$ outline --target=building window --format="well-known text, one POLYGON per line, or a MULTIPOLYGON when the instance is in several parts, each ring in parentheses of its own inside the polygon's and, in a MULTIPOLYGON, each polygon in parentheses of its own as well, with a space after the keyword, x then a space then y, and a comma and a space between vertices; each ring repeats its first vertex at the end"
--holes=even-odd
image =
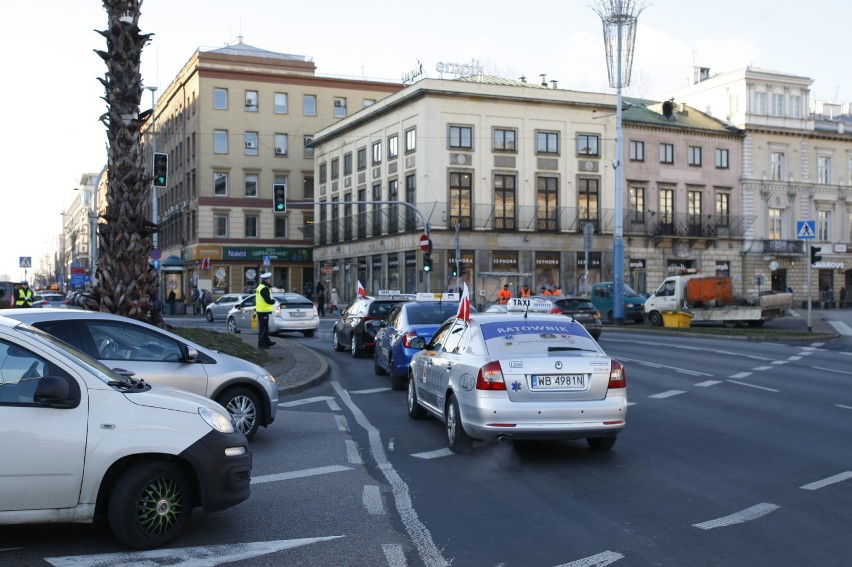
MULTIPOLYGON (((406 202, 412 205, 416 205, 416 177, 413 173, 405 176, 405 196, 406 202)), ((417 218, 415 209, 411 207, 406 207, 406 212, 405 229, 407 231, 416 229, 417 218)))
POLYGON ((702 148, 697 146, 688 146, 688 166, 702 166, 702 148))
POLYGON ((335 97, 333 101, 333 113, 334 117, 338 118, 342 118, 346 116, 346 98, 335 97))
POLYGON ((339 158, 333 158, 330 163, 331 165, 331 180, 335 180, 339 178, 339 158))
POLYGON ((357 151, 357 170, 361 171, 367 168, 367 159, 366 148, 359 148, 357 151))
POLYGON ((717 192, 715 196, 715 203, 716 225, 726 227, 730 225, 730 192, 717 192))
POLYGON ((763 115, 767 114, 767 92, 755 92, 755 114, 763 115))
POLYGON ((367 234, 368 219, 367 214, 367 206, 365 203, 367 199, 366 190, 365 188, 359 188, 357 195, 357 199, 358 203, 356 204, 357 218, 356 222, 357 238, 365 238, 367 234))
POLYGON ((473 131, 472 127, 466 126, 455 126, 451 125, 449 128, 449 147, 456 149, 472 149, 473 131))
POLYGON ((228 196, 228 173, 222 172, 214 172, 214 196, 228 196))
POLYGON ((782 152, 772 151, 770 157, 770 168, 771 180, 777 181, 779 180, 783 180, 785 173, 785 154, 782 152))
POLYGON ((599 156, 599 136, 595 135, 581 134, 577 134, 577 153, 581 156, 599 156))
POLYGON ((825 242, 831 240, 831 228, 830 224, 831 218, 831 211, 826 209, 817 210, 817 232, 816 239, 825 242))
POLYGON ((323 184, 327 182, 327 178, 328 172, 327 163, 324 162, 319 165, 319 184, 323 184))
POLYGON ((343 176, 351 175, 353 170, 352 169, 352 152, 346 153, 343 157, 343 176))
POLYGON ((376 165, 381 164, 382 160, 382 141, 377 141, 372 143, 372 165, 376 165))
POLYGON ((659 147, 660 157, 660 163, 669 164, 674 164, 674 145, 666 143, 661 143, 659 147))
POLYGON ((223 238, 228 236, 228 215, 224 213, 220 213, 218 214, 214 214, 214 236, 216 237, 223 238))
POLYGON ((214 88, 214 109, 221 110, 228 110, 228 90, 224 88, 214 88))
POLYGON ((579 228, 582 229, 586 223, 593 223, 597 232, 599 209, 599 178, 580 178, 578 184, 578 198, 579 228))
POLYGON ((515 230, 516 182, 516 175, 495 174, 493 182, 494 192, 494 230, 515 230))
MULTIPOLYGON (((372 236, 378 236, 382 234, 382 230, 381 205, 375 203, 372 207, 372 236)), ((374 202, 377 203, 382 200, 381 183, 374 183, 372 190, 372 197, 374 202)))
POLYGON ((258 132, 245 132, 244 136, 245 148, 245 155, 250 156, 258 156, 258 132))
POLYGON ((313 137, 307 135, 303 137, 303 147, 304 149, 303 154, 304 158, 308 159, 312 159, 314 154, 314 149, 312 145, 313 143, 313 137))
POLYGON ((245 227, 244 236, 247 238, 257 238, 259 233, 258 220, 258 215, 245 215, 245 227))
POLYGON ((279 114, 288 114, 288 97, 287 93, 274 93, 274 113, 279 114))
POLYGON ((317 112, 317 100, 316 95, 307 95, 307 94, 303 96, 303 115, 308 116, 316 116, 317 112))
POLYGON ((770 208, 768 212, 768 238, 771 240, 783 240, 782 231, 783 222, 782 213, 783 213, 782 209, 770 208))
POLYGON ((774 116, 784 116, 784 108, 783 99, 784 95, 779 93, 773 93, 771 99, 771 114, 774 116))
POLYGON ((314 179, 313 175, 303 175, 303 199, 308 200, 314 200, 314 179))
POLYGON ((288 149, 289 143, 287 134, 274 134, 274 143, 275 147, 274 152, 276 156, 282 157, 286 157, 288 154, 288 149))
POLYGON ((416 148, 416 128, 412 128, 405 131, 405 153, 415 152, 416 148))
POLYGON ((214 154, 228 154, 228 130, 214 130, 214 154))
POLYGON ((245 91, 245 110, 252 112, 258 112, 258 91, 245 91))
MULTIPOLYGON (((399 231, 399 205, 395 204, 391 204, 388 208, 388 233, 391 234, 399 231)), ((398 179, 393 179, 388 181, 388 201, 398 201, 399 197, 398 192, 398 179)))
POLYGON ((698 190, 689 190, 687 193, 687 202, 688 228, 690 236, 700 236, 702 233, 702 191, 698 190))
POLYGON ((536 153, 541 154, 559 154, 559 132, 536 132, 536 153))
POLYGON ((367 108, 375 104, 376 101, 373 99, 364 99, 363 102, 363 108, 367 108))
POLYGON ((630 186, 628 192, 630 221, 636 223, 644 223, 645 207, 645 187, 630 186))
POLYGON ((659 212, 660 222, 668 229, 670 234, 673 229, 674 219, 674 199, 675 191, 674 187, 659 187, 659 212))
POLYGON ((347 192, 344 196, 344 207, 343 218, 344 222, 343 231, 343 239, 346 241, 351 241, 352 239, 353 222, 352 213, 352 194, 347 192))
POLYGON ((831 157, 827 156, 817 156, 817 182, 820 184, 832 184, 831 157))
POLYGON ((727 149, 717 148, 715 151, 715 164, 716 168, 721 169, 729 169, 729 150, 727 149))
POLYGON ((283 239, 287 237, 287 217, 280 215, 276 215, 274 221, 274 237, 283 239))
POLYGON ((789 104, 788 113, 790 117, 797 118, 801 117, 801 96, 797 95, 790 95, 789 100, 789 104))
POLYGON ((449 176, 449 201, 450 217, 449 222, 450 226, 454 226, 459 223, 461 229, 468 230, 472 228, 472 175, 468 173, 451 172, 449 176))
POLYGON ((629 143, 629 158, 631 161, 644 162, 645 158, 645 146, 643 141, 634 141, 632 139, 629 143))
POLYGON ((393 135, 388 137, 387 142, 388 148, 387 152, 389 160, 394 159, 398 157, 398 135, 393 135))
POLYGON ((537 190, 536 197, 536 212, 537 230, 549 232, 558 231, 558 178, 541 176, 536 179, 537 190))
POLYGON ((245 177, 245 197, 258 197, 258 175, 254 174, 247 174, 245 177))
POLYGON ((496 152, 515 152, 517 149, 516 145, 517 131, 513 129, 503 129, 498 128, 494 129, 493 142, 493 150, 496 152))

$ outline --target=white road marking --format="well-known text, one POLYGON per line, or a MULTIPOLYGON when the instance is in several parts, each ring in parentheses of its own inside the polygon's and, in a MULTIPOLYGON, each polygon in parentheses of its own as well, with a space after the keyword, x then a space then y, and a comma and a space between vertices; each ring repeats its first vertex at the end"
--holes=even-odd
POLYGON ((362 494, 362 501, 369 514, 384 514, 384 509, 381 497, 379 485, 365 485, 362 494))
POLYGON ((335 415, 335 420, 337 424, 339 430, 344 432, 348 432, 349 430, 348 422, 345 416, 341 415, 335 415))
POLYGON ((423 459, 430 459, 449 456, 453 455, 453 452, 449 448, 446 448, 427 452, 423 452, 411 454, 412 457, 423 459))
MULTIPOLYGON (((748 358, 755 360, 771 361, 773 358, 739 352, 728 351, 715 349, 711 349, 704 347, 695 347, 683 345, 670 344, 666 343, 665 348, 696 351, 703 353, 713 353, 725 356, 748 358)), ((627 339, 619 339, 608 337, 606 342, 616 342, 649 345, 658 350, 661 343, 647 341, 627 339)), ((788 345, 778 345, 786 348, 788 345)), ((815 343, 821 345, 824 343, 815 343)))
POLYGON ((829 319, 828 323, 840 334, 846 336, 852 336, 852 329, 846 324, 842 322, 838 321, 830 321, 829 319))
POLYGON ((388 387, 381 387, 379 388, 375 388, 355 391, 351 391, 350 394, 370 394, 384 392, 392 390, 388 387))
POLYGON ((777 360, 770 363, 773 365, 781 365, 786 364, 790 361, 786 360, 777 360))
POLYGON ((568 563, 562 564, 555 567, 604 567, 613 563, 625 557, 619 553, 610 551, 606 551, 601 553, 568 563))
POLYGON ((255 484, 278 481, 289 480, 337 472, 352 470, 353 468, 336 465, 321 467, 317 468, 266 475, 257 476, 252 478, 250 483, 255 484))
POLYGON ((354 440, 346 440, 347 459, 350 464, 363 464, 363 460, 357 445, 354 440))
POLYGON ((407 567, 407 563, 402 545, 396 544, 382 544, 382 548, 387 560, 389 567, 407 567))
POLYGON ((792 356, 788 357, 789 362, 790 361, 798 361, 802 359, 804 357, 800 356, 792 356))
POLYGON ((839 407, 844 409, 848 409, 852 410, 852 406, 848 406, 840 404, 836 404, 836 407, 839 407))
POLYGON ((387 480, 392 489, 397 510, 409 536, 417 550, 421 560, 426 567, 449 567, 450 563, 443 557, 426 526, 421 522, 413 506, 409 489, 387 458, 383 447, 379 430, 371 424, 359 407, 353 403, 350 394, 334 380, 332 386, 352 413, 357 423, 367 431, 370 444, 370 450, 380 470, 387 480))
POLYGON ((324 537, 221 545, 151 550, 146 551, 53 557, 44 559, 56 567, 153 567, 159 565, 174 567, 212 567, 218 565, 252 558, 306 545, 340 538, 345 536, 324 537))
POLYGON ((852 472, 846 470, 845 472, 811 483, 801 486, 800 489, 811 490, 816 490, 832 484, 838 483, 852 478, 852 472))
POLYGON ((664 368, 680 372, 698 376, 706 376, 710 377, 714 375, 688 369, 648 362, 636 359, 617 357, 621 361, 625 361, 634 362, 644 366, 649 366, 655 368, 664 368))
POLYGON ((768 370, 772 368, 771 366, 759 366, 761 367, 756 367, 751 370, 753 371, 763 371, 768 370))
POLYGON ((735 380, 727 380, 729 382, 744 386, 777 393, 781 390, 779 390, 770 388, 742 382, 735 380))
POLYGON ((650 398, 661 399, 670 397, 685 393, 685 391, 679 390, 671 390, 648 396, 650 398))
POLYGON ((709 380, 707 381, 706 381, 694 384, 694 386, 699 387, 708 387, 722 383, 721 381, 713 380, 709 380))
POLYGON ((816 369, 822 371, 831 372, 849 375, 852 375, 852 372, 833 369, 823 367, 815 366, 811 366, 811 368, 816 369))
POLYGON ((312 403, 321 402, 326 402, 335 399, 331 396, 318 396, 316 397, 306 398, 298 400, 287 402, 282 402, 277 405, 283 408, 291 407, 295 407, 312 403))
POLYGON ((395 443, 393 438, 391 438, 388 443, 388 445, 387 447, 389 451, 393 451, 394 449, 394 445, 395 443))
POLYGON ((762 503, 742 511, 724 517, 692 525, 695 527, 706 530, 742 523, 756 519, 765 515, 781 507, 770 503, 762 503))
POLYGON ((753 373, 751 372, 740 372, 740 373, 733 375, 732 375, 728 378, 736 378, 734 379, 744 378, 749 376, 753 373))

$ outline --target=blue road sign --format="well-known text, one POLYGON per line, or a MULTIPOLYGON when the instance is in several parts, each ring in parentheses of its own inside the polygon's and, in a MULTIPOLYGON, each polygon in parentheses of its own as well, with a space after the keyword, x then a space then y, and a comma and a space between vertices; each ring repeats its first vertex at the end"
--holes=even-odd
POLYGON ((797 221, 797 239, 804 240, 811 240, 815 239, 815 221, 811 220, 805 221, 797 221))

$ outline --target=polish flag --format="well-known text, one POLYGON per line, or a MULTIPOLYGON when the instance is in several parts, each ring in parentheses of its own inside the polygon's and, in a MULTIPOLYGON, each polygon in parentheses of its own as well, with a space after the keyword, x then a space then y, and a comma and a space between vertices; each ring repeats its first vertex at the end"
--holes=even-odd
POLYGON ((463 285, 463 290, 456 317, 465 321, 469 321, 471 309, 470 304, 469 289, 465 281, 463 285))
POLYGON ((367 294, 365 289, 361 283, 359 279, 357 282, 357 295, 362 298, 367 298, 367 294))

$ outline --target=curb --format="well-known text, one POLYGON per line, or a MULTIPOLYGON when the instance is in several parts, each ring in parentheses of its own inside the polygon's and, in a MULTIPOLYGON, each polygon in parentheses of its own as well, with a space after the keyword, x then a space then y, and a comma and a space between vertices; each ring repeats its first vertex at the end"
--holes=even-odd
POLYGON ((312 349, 294 343, 288 346, 288 348, 295 348, 301 350, 305 355, 314 359, 315 365, 318 369, 310 375, 299 381, 298 383, 282 387, 278 389, 279 395, 287 395, 301 392, 314 386, 323 381, 329 375, 329 366, 327 360, 312 349))

